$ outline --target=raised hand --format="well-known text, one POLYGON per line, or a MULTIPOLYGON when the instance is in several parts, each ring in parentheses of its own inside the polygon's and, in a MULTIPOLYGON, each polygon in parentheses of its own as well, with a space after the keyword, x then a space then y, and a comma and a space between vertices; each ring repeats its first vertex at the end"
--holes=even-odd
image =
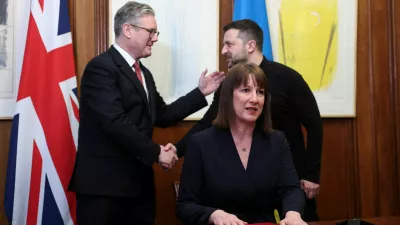
POLYGON ((217 89, 224 79, 225 77, 225 73, 223 72, 216 71, 206 76, 206 74, 208 70, 206 68, 201 74, 199 80, 198 87, 203 94, 205 96, 206 96, 212 93, 217 89))

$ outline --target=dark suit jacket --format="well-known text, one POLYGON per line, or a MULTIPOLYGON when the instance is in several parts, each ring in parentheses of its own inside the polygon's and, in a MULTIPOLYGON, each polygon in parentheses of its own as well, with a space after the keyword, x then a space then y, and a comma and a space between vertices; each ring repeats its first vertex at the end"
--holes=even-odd
POLYGON ((131 68, 123 57, 115 48, 111 47, 108 51, 96 57, 90 61, 85 69, 81 83, 80 114, 80 120, 77 157, 74 172, 70 184, 70 189, 78 193, 112 196, 137 196, 146 187, 153 184, 153 177, 152 164, 157 161, 160 151, 160 146, 152 141, 153 125, 164 127, 183 119, 208 104, 198 87, 168 106, 157 91, 153 78, 149 70, 141 64, 142 72, 145 78, 148 94, 148 99, 142 85, 131 68))
POLYGON ((234 214, 239 218, 249 223, 274 222, 273 212, 276 196, 282 198, 282 210, 284 216, 287 211, 295 211, 302 213, 305 201, 292 160, 289 146, 283 134, 278 131, 273 131, 266 135, 260 131, 254 131, 247 169, 245 170, 238 154, 230 130, 211 127, 192 136, 188 144, 181 176, 180 186, 176 209, 177 217, 186 225, 207 224, 210 215, 218 208, 230 213, 234 214))
MULTIPOLYGON (((291 148, 293 158, 296 169, 300 178, 313 182, 319 183, 320 175, 322 147, 323 130, 322 121, 316 101, 312 92, 300 74, 294 70, 280 63, 268 61, 265 57, 259 66, 264 72, 268 79, 269 91, 271 95, 271 116, 273 129, 284 132, 291 148), (307 129, 307 149, 306 151, 302 129, 302 125, 307 129)), ((218 112, 220 92, 221 87, 214 93, 214 99, 208 110, 200 121, 193 126, 183 139, 176 144, 178 150, 179 156, 183 156, 185 152, 186 142, 193 134, 210 127, 218 112)))

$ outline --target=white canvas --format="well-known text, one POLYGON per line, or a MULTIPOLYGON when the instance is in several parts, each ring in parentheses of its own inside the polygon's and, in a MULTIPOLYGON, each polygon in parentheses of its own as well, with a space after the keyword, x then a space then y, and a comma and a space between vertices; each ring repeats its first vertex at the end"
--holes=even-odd
MULTIPOLYGON (((285 63, 282 59, 279 54, 282 54, 282 37, 290 39, 290 35, 297 35, 292 42, 286 41, 286 48, 290 48, 290 44, 296 45, 293 49, 301 46, 310 49, 311 53, 315 48, 323 54, 317 55, 312 55, 305 51, 301 55, 294 50, 293 55, 286 55, 286 58, 294 58, 308 64, 316 70, 307 70, 315 73, 316 78, 323 69, 323 65, 326 55, 328 55, 327 60, 333 60, 330 68, 333 68, 329 82, 325 80, 325 85, 318 86, 314 85, 310 77, 312 74, 305 74, 298 70, 301 68, 292 67, 300 72, 309 84, 316 98, 322 117, 355 117, 356 91, 356 59, 357 17, 357 0, 309 0, 305 1, 299 0, 266 0, 271 34, 271 39, 274 56, 274 60, 290 66, 290 63, 285 63), (334 43, 330 47, 330 53, 335 52, 335 54, 325 54, 328 50, 330 30, 320 28, 330 26, 334 23, 336 26, 334 43), (286 13, 290 10, 288 5, 297 8, 293 10, 292 20, 287 19, 282 22, 282 13, 286 13), (307 42, 307 35, 320 35, 319 30, 323 33, 315 42, 307 42), (283 26, 290 27, 288 23, 292 23, 296 26, 291 27, 292 30, 283 28, 283 26), (306 8, 300 9, 296 6, 296 1, 301 6, 306 8), (287 3, 286 8, 282 9, 284 2, 287 3), (294 29, 299 32, 293 33, 294 29)), ((290 52, 290 49, 285 52, 290 52)))
MULTIPOLYGON (((179 97, 187 93, 197 86, 200 75, 203 70, 207 68, 209 73, 218 69, 219 49, 218 31, 219 27, 219 16, 218 1, 212 0, 195 1, 195 0, 141 0, 137 2, 149 4, 155 10, 158 29, 160 32, 159 40, 153 47, 151 56, 145 59, 141 59, 142 63, 153 73, 157 88, 161 95, 167 103, 170 103, 179 97)), ((128 1, 124 0, 110 0, 110 35, 111 45, 114 41, 113 22, 113 17, 118 9, 128 1)), ((208 108, 207 107, 189 116, 186 120, 195 120, 201 118, 208 108)), ((214 95, 209 95, 207 99, 210 105, 214 95)))

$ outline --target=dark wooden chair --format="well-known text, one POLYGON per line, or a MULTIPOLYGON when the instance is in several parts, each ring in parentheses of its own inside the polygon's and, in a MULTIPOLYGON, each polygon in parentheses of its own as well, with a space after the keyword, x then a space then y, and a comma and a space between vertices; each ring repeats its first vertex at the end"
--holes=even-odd
POLYGON ((176 200, 178 198, 179 186, 180 182, 178 181, 174 181, 173 184, 173 191, 174 189, 176 200))

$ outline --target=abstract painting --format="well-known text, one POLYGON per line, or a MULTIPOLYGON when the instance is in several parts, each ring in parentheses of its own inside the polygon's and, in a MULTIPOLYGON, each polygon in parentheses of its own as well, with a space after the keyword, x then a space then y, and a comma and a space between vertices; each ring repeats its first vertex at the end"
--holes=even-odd
POLYGON ((357 0, 266 0, 270 26, 270 30, 274 55, 274 60, 284 64, 294 69, 300 73, 308 84, 315 95, 322 117, 355 117, 355 88, 356 60, 357 0))
MULTIPOLYGON (((167 103, 170 103, 181 96, 186 94, 197 86, 200 75, 203 70, 207 68, 209 73, 218 69, 218 63, 219 55, 218 48, 220 44, 218 40, 219 21, 219 14, 218 1, 214 0, 204 0, 200 2, 191 0, 139 0, 138 2, 149 4, 154 9, 157 22, 157 28, 160 32, 158 40, 152 47, 152 56, 140 60, 152 73, 156 83, 158 91, 167 103)), ((115 40, 113 28, 113 17, 118 9, 125 4, 128 0, 112 0, 110 3, 110 31, 110 46, 115 40)), ((186 120, 195 120, 200 119, 209 107, 206 107, 201 110, 189 116, 186 120)), ((210 105, 214 95, 207 96, 207 100, 210 105)))
POLYGON ((0 119, 7 119, 12 117, 13 111, 13 107, 15 100, 15 87, 14 64, 13 66, 14 60, 14 41, 13 10, 13 0, 0 0, 0 119))

